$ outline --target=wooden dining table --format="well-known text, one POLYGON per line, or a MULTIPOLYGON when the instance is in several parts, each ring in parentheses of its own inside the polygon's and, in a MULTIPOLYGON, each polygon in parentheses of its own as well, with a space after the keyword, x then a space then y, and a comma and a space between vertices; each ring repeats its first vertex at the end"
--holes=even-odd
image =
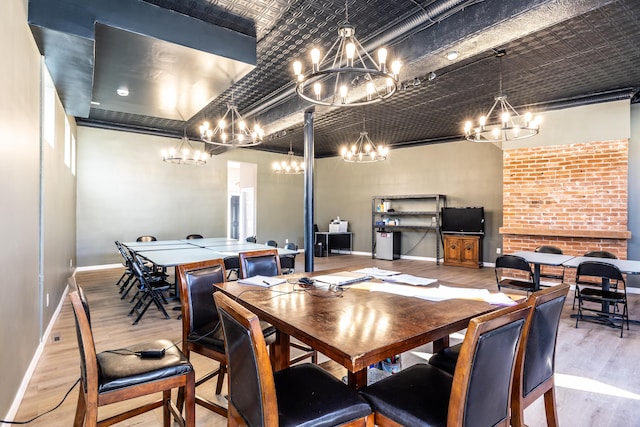
POLYGON ((449 345, 449 334, 466 328, 471 318, 499 308, 484 301, 459 299, 434 302, 423 299, 382 292, 377 292, 346 286, 337 289, 321 288, 303 288, 294 282, 302 275, 310 277, 329 272, 328 271, 288 275, 285 283, 270 287, 246 285, 236 282, 227 282, 214 285, 220 290, 231 296, 277 329, 276 340, 271 346, 270 355, 274 371, 289 367, 290 353, 290 338, 294 337, 325 355, 347 369, 349 386, 358 389, 367 385, 367 368, 371 365, 432 341, 435 353, 449 345))

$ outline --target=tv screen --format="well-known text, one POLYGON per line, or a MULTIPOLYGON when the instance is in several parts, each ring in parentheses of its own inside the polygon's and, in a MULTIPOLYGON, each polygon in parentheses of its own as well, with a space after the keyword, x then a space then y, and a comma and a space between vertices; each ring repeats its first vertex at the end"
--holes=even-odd
POLYGON ((442 225, 441 230, 444 232, 471 233, 484 233, 484 211, 483 207, 464 207, 462 208, 442 208, 442 225))

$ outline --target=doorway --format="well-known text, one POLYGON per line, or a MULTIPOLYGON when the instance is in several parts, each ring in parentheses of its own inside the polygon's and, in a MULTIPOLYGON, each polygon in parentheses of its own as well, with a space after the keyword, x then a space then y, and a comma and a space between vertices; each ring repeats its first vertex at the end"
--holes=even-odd
POLYGON ((227 229, 229 238, 243 240, 250 236, 256 236, 256 205, 255 200, 256 196, 257 168, 257 164, 240 162, 228 161, 227 167, 228 173, 227 179, 228 189, 228 220, 227 229))

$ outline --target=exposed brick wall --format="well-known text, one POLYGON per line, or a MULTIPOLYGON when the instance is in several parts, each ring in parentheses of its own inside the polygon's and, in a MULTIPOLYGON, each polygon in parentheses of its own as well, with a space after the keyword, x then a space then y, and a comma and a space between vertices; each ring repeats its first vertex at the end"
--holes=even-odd
POLYGON ((607 250, 616 254, 620 258, 626 258, 628 240, 619 238, 551 237, 536 235, 540 231, 560 230, 614 232, 627 231, 628 139, 609 141, 505 150, 503 156, 504 175, 503 180, 503 229, 531 229, 532 235, 503 234, 503 253, 510 253, 520 250, 533 250, 538 246, 547 244, 560 247, 568 255, 581 255, 590 250, 607 250))

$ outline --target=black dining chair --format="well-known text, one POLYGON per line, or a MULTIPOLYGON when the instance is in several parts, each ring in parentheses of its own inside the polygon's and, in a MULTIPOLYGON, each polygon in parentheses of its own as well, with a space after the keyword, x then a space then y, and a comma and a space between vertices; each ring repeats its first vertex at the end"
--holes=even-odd
POLYGON ((370 406, 358 393, 317 365, 307 363, 293 366, 279 371, 273 372, 258 317, 222 292, 216 292, 214 296, 224 333, 228 367, 229 382, 228 409, 228 426, 292 427, 297 426, 373 426, 370 406))
POLYGON ((496 258, 495 269, 495 276, 499 292, 503 288, 509 288, 524 291, 528 294, 535 291, 536 287, 532 270, 530 265, 524 258, 513 255, 503 255, 496 258), (524 278, 518 278, 524 275, 524 278))
POLYGON ((143 236, 139 236, 136 240, 136 242, 148 242, 157 241, 157 238, 153 236, 149 235, 145 235, 143 236))
POLYGON ((603 258, 610 259, 619 259, 616 255, 611 252, 602 250, 598 250, 596 251, 591 251, 587 252, 582 256, 587 257, 603 258))
MULTIPOLYGON (((281 270, 283 274, 292 274, 295 270, 295 259, 297 254, 284 254, 280 256, 281 270)), ((297 244, 289 242, 285 244, 284 249, 295 251, 299 250, 297 244)))
POLYGON ((256 236, 250 236, 246 238, 245 241, 249 243, 256 243, 257 241, 257 240, 256 236))
MULTIPOLYGON (((592 258, 615 259, 619 259, 616 255, 611 252, 602 250, 587 251, 583 256, 586 257, 592 258)), ((596 278, 591 284, 589 281, 590 280, 583 277, 582 282, 582 286, 600 287, 601 280, 596 278)), ((577 301, 577 286, 574 290, 574 296, 573 300, 572 309, 574 309, 577 301)), ((617 283, 614 282, 610 285, 615 289, 617 283)))
POLYGON ((278 243, 274 240, 267 240, 265 244, 268 246, 274 247, 276 248, 278 247, 278 243))
MULTIPOLYGON (((554 281, 564 282, 565 276, 565 267, 563 266, 556 267, 546 266, 540 266, 540 278, 543 279, 550 279, 554 281)), ((535 252, 544 253, 557 254, 562 255, 563 253, 562 249, 554 246, 548 245, 538 246, 535 250, 535 252)), ((547 286, 547 284, 543 284, 541 279, 540 286, 547 286)))
POLYGON ((110 426, 116 421, 122 421, 157 408, 163 408, 163 426, 170 427, 170 414, 183 426, 195 427, 194 386, 194 371, 192 366, 184 355, 170 340, 162 339, 139 343, 125 348, 119 348, 96 353, 88 301, 82 289, 77 286, 74 279, 69 279, 71 290, 69 295, 74 314, 80 358, 81 383, 74 421, 74 426, 110 426), (115 414, 111 410, 111 416, 98 421, 98 408, 148 395, 162 392, 162 399, 149 403, 139 402, 138 406, 115 414), (185 407, 184 416, 171 399, 171 390, 175 388, 179 388, 179 392, 184 396, 185 407), (141 351, 162 349, 162 358, 142 358, 141 351))
MULTIPOLYGON (((566 284, 561 284, 533 293, 527 302, 532 306, 532 314, 525 325, 522 337, 522 343, 517 354, 511 398, 511 426, 516 427, 524 427, 524 410, 539 398, 544 395, 545 412, 548 427, 558 427, 557 407, 555 396, 555 358, 557 338, 562 311, 570 286, 566 284)), ((462 344, 458 344, 433 354, 429 360, 429 364, 454 375, 462 344)))
POLYGON ((460 352, 454 375, 428 364, 419 363, 381 380, 361 390, 361 394, 368 400, 374 412, 376 426, 497 426, 508 427, 510 423, 510 398, 516 358, 525 321, 531 310, 530 305, 525 303, 495 311, 470 320, 460 352))
POLYGON ((579 264, 576 273, 576 293, 578 304, 578 313, 576 317, 576 329, 580 320, 591 320, 613 326, 617 326, 614 321, 618 319, 620 323, 620 337, 623 337, 624 324, 626 320, 627 331, 629 327, 629 320, 626 287, 624 276, 615 265, 597 261, 586 261, 579 264), (585 311, 596 314, 587 319, 583 315, 585 311), (594 280, 599 281, 599 287, 594 287, 594 280))
POLYGON ((198 234, 190 234, 185 237, 186 240, 197 239, 203 239, 204 237, 202 235, 198 234))
POLYGON ((240 276, 240 271, 239 256, 229 256, 224 258, 225 269, 227 272, 227 280, 231 280, 231 274, 235 275, 234 280, 237 280, 240 276))

